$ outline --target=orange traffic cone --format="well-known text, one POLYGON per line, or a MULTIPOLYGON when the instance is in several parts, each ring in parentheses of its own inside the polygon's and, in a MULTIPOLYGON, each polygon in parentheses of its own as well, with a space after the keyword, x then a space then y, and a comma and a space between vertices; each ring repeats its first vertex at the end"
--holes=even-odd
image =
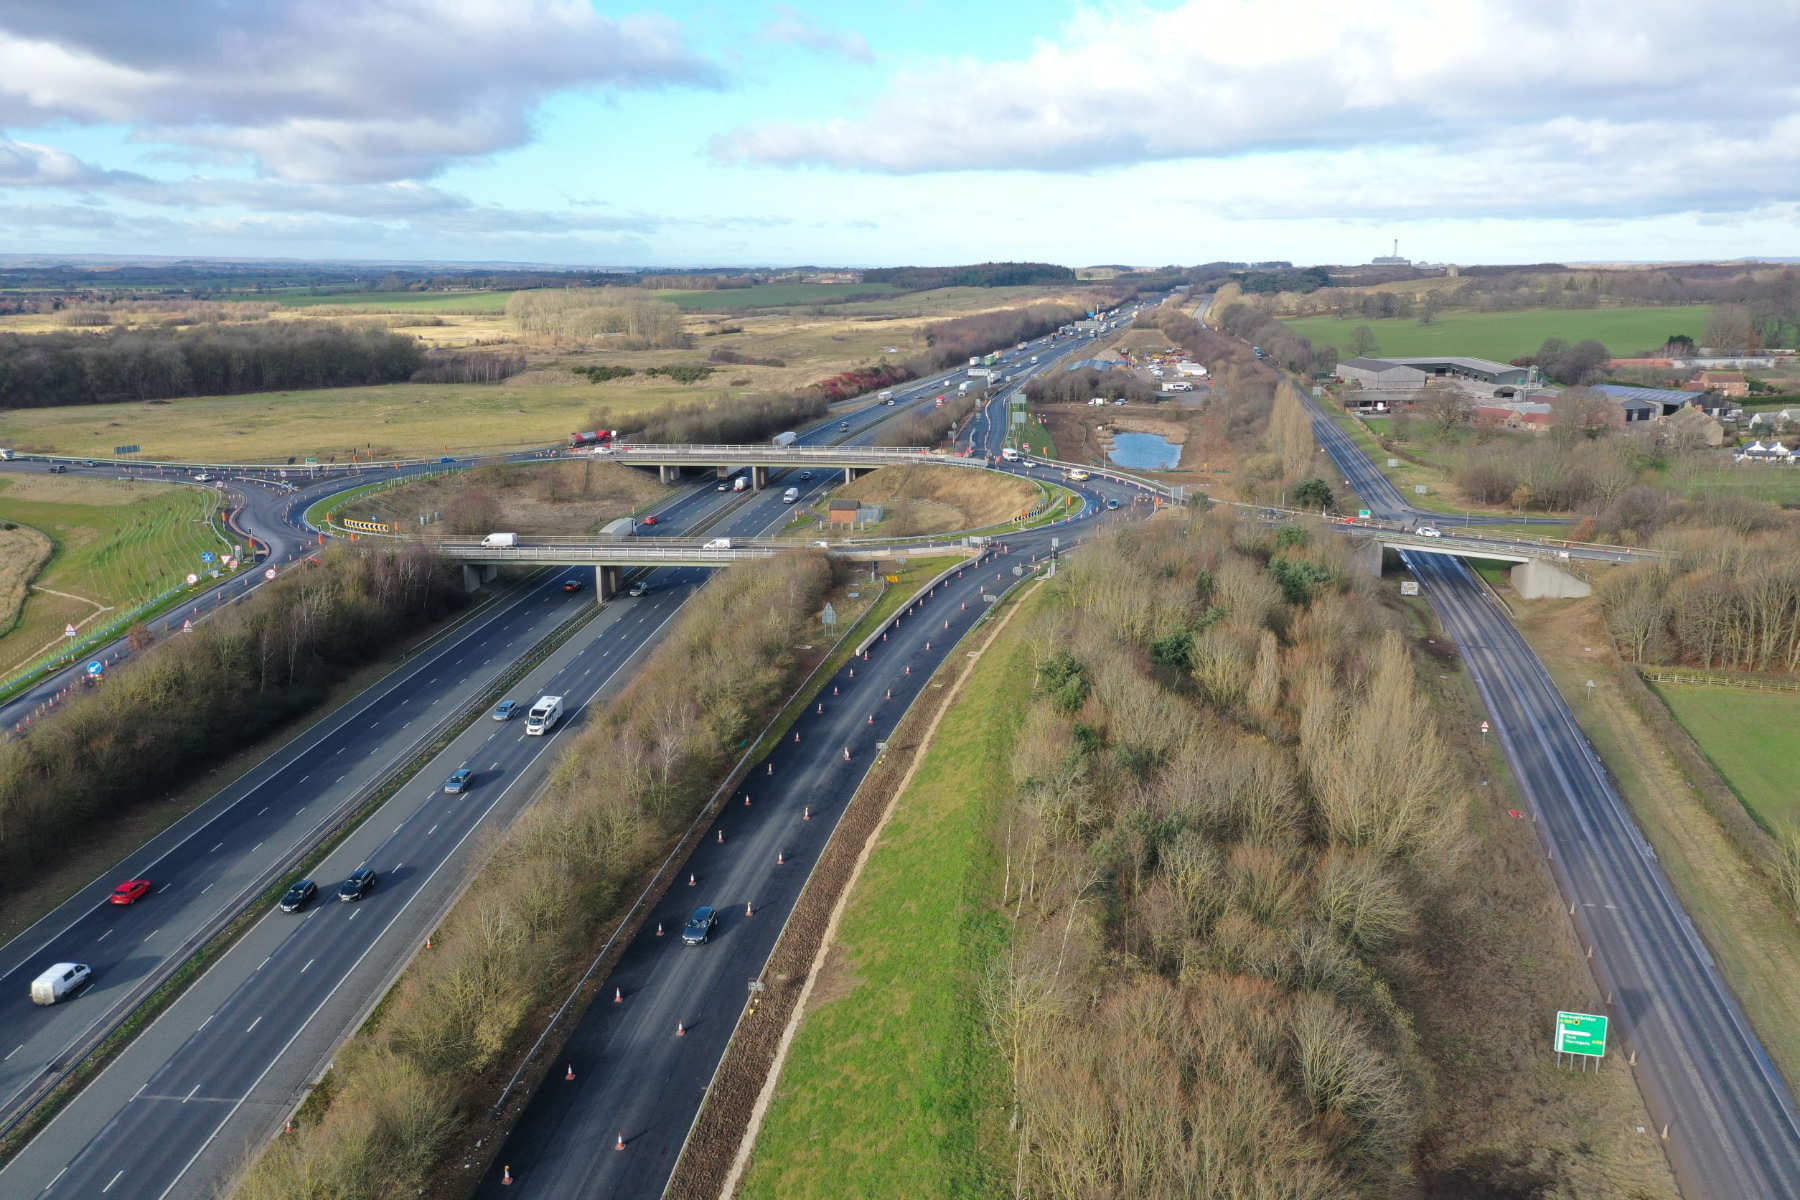
POLYGON ((851 756, 847 746, 843 748, 843 755, 844 761, 848 762, 851 761, 851 756))
POLYGON ((751 807, 751 798, 749 794, 745 794, 744 799, 744 807, 751 807))
POLYGON ((886 689, 885 697, 888 701, 892 699, 892 692, 891 688, 886 689))
POLYGON ((723 844, 724 839, 723 836, 722 829, 716 830, 716 839, 718 844, 723 844))
POLYGON ((510 1171, 510 1166, 506 1164, 503 1168, 503 1177, 501 1182, 503 1186, 510 1186, 513 1181, 510 1171))
POLYGON ((626 1147, 625 1140, 621 1132, 617 1137, 615 1147, 615 1151, 623 1151, 626 1147))
POLYGON ((614 1004, 622 1003, 622 988, 616 986, 615 991, 614 1004))
POLYGON ((692 887, 697 885, 697 879, 694 873, 690 872, 690 877, 688 886, 692 887))
POLYGON ((805 806, 803 809, 803 820, 810 821, 810 806, 805 806))
POLYGON ((433 938, 429 933, 425 941, 425 949, 429 950, 433 948, 433 938))
POLYGON ((660 937, 664 936, 664 931, 662 923, 660 921, 657 925, 656 936, 660 938, 660 937))
MULTIPOLYGON (((855 675, 853 666, 849 671, 849 678, 854 679, 855 675)), ((865 652, 865 660, 867 660, 867 655, 865 652)))
POLYGON ((833 689, 833 693, 834 697, 840 694, 839 693, 837 685, 834 685, 833 689))
POLYGON ((778 866, 785 865, 785 855, 783 851, 778 850, 777 863, 778 866))
POLYGON ((904 673, 906 676, 910 676, 910 663, 905 668, 904 673))
POLYGON ((796 730, 794 734, 794 742, 798 744, 801 740, 800 733, 796 730))
POLYGON ((925 649, 928 653, 931 649, 931 642, 928 640, 925 644, 925 649))
POLYGON ((746 917, 749 917, 754 915, 753 903, 747 901, 745 913, 746 917))
POLYGON ((566 1068, 565 1081, 574 1081, 575 1076, 571 1062, 566 1068))
POLYGON ((284 1123, 284 1133, 293 1133, 293 1123, 290 1116, 284 1123))
POLYGON ((678 1021, 676 1036, 681 1037, 685 1037, 685 1026, 683 1022, 678 1021))
POLYGON ((817 706, 816 712, 818 715, 822 715, 823 708, 822 707, 822 701, 817 706))
POLYGON ((771 761, 767 766, 767 775, 772 776, 773 772, 773 765, 771 761))

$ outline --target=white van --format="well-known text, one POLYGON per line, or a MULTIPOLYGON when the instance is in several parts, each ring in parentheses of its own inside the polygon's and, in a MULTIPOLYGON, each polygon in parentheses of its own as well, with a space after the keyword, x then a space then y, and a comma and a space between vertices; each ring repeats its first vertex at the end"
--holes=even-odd
POLYGON ((732 548, 732 540, 728 537, 722 537, 709 540, 703 545, 702 549, 707 550, 728 550, 732 548))
POLYGON ((1010 447, 1004 447, 1001 452, 1002 459, 1008 462, 1016 462, 1020 460, 1020 454, 1017 449, 1010 447))
POLYGON ((795 504, 799 498, 800 493, 798 487, 788 487, 784 492, 782 498, 784 503, 789 504, 795 504))
POLYGON ((510 532, 493 532, 484 536, 481 543, 482 548, 510 548, 517 546, 517 534, 510 532))
POLYGON ((65 962, 53 965, 33 980, 30 986, 30 998, 34 1004, 46 1006, 55 1004, 69 997, 88 984, 92 978, 92 969, 89 965, 65 962))

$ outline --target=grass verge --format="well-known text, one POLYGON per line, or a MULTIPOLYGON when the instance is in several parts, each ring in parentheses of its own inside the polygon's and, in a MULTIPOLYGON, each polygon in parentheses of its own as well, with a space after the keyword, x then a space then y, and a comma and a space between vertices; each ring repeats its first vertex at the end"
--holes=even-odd
POLYGON ((1031 663, 1022 639, 1001 635, 975 667, 961 700, 945 714, 910 783, 897 800, 849 900, 810 1007, 788 1054, 774 1100, 762 1124, 741 1197, 991 1195, 1007 1161, 1003 1123, 1008 1078, 975 999, 983 972, 1006 943, 1006 923, 983 898, 996 893, 999 862, 992 835, 992 779, 1005 775, 1013 733, 1024 715, 1017 698, 1030 690, 1031 663))

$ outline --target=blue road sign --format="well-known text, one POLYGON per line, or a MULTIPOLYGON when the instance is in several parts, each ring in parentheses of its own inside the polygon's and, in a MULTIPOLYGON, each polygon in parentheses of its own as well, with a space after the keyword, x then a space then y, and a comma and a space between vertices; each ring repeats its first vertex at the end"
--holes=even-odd
POLYGON ((203 562, 210 563, 214 561, 215 557, 212 551, 202 552, 201 555, 203 562))
POLYGON ((95 676, 102 674, 105 665, 100 661, 96 660, 87 663, 87 674, 95 676))

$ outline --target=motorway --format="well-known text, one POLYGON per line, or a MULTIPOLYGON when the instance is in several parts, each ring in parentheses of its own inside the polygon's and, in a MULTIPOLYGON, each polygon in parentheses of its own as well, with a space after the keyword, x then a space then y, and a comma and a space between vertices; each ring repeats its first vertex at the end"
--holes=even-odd
MULTIPOLYGON (((1125 485, 1095 478, 1074 487, 1087 503, 1078 515, 1052 526, 1007 536, 915 609, 907 611, 865 660, 852 661, 819 687, 818 707, 798 718, 799 742, 783 739, 769 757, 752 765, 740 788, 749 806, 734 795, 717 822, 724 839, 704 838, 673 875, 698 882, 669 888, 598 990, 604 996, 619 988, 623 1001, 595 1003, 577 1021, 562 1055, 576 1079, 553 1070, 531 1097, 481 1185, 482 1196, 660 1196, 747 997, 746 982, 759 977, 781 927, 837 821, 905 710, 989 603, 1032 574, 1026 564, 1099 528, 1095 515, 1128 519, 1139 492, 1125 485), (720 925, 709 945, 685 947, 677 936, 690 912, 704 903, 720 910, 720 925), (1121 500, 1122 512, 1109 515, 1102 505, 1109 498, 1121 500)), ((975 421, 979 450, 998 453, 1002 425, 975 421)), ((1004 406, 1004 390, 989 406, 1004 406)))
MULTIPOLYGON (((1614 1058, 1635 1052, 1637 1073, 1654 1120, 1670 1125, 1669 1154, 1684 1195, 1758 1200, 1800 1196, 1800 1125, 1791 1095, 1672 890, 1651 848, 1540 660, 1460 559, 1408 550, 1402 555, 1460 650, 1522 791, 1533 810, 1583 941, 1591 945, 1596 972, 1613 1000, 1614 1058)), ((1440 519, 1412 509, 1353 442, 1315 407, 1314 428, 1318 438, 1375 514, 1385 520, 1440 519)), ((1544 1037, 1550 1040, 1553 1012, 1544 1011, 1544 1037)))
MULTIPOLYGON (((0 1194, 152 1196, 197 1191, 222 1177, 239 1151, 267 1131, 357 1017, 358 1005, 397 971, 417 943, 389 929, 424 924, 452 897, 471 834, 497 812, 506 821, 536 792, 558 738, 524 738, 521 726, 480 720, 371 817, 319 870, 322 894, 358 865, 373 865, 384 877, 370 899, 340 906, 327 896, 305 918, 269 913, 0 1172, 0 1194), (478 770, 476 787, 457 798, 438 793, 443 776, 464 763, 478 770)), ((283 751, 0 951, 0 970, 15 1002, 0 1009, 21 1041, 0 1067, 12 1095, 32 1086, 121 996, 186 951, 230 899, 268 875, 317 820, 409 752, 421 729, 465 704, 540 637, 588 601, 562 593, 560 571, 538 580, 473 621, 289 750, 283 751), (97 985, 75 1002, 38 1010, 24 1001, 24 981, 45 963, 64 959, 94 963, 97 985), (151 877, 159 890, 130 908, 104 903, 111 881, 136 875, 151 877)), ((705 571, 678 569, 655 572, 653 590, 643 598, 606 605, 573 639, 513 690, 516 699, 559 690, 574 708, 589 701, 660 634, 705 571)), ((788 519, 777 486, 746 497, 703 485, 676 496, 646 533, 681 533, 716 517, 713 533, 755 535, 788 519)), ((904 408, 871 407, 843 418, 855 440, 904 408)), ((895 390, 906 402, 926 402, 939 383, 931 379, 895 390)), ((271 491, 269 501, 287 513, 303 508, 304 497, 271 491)), ((836 418, 804 435, 808 441, 839 437, 836 418)), ((800 484, 808 494, 831 487, 830 478, 800 484)))

